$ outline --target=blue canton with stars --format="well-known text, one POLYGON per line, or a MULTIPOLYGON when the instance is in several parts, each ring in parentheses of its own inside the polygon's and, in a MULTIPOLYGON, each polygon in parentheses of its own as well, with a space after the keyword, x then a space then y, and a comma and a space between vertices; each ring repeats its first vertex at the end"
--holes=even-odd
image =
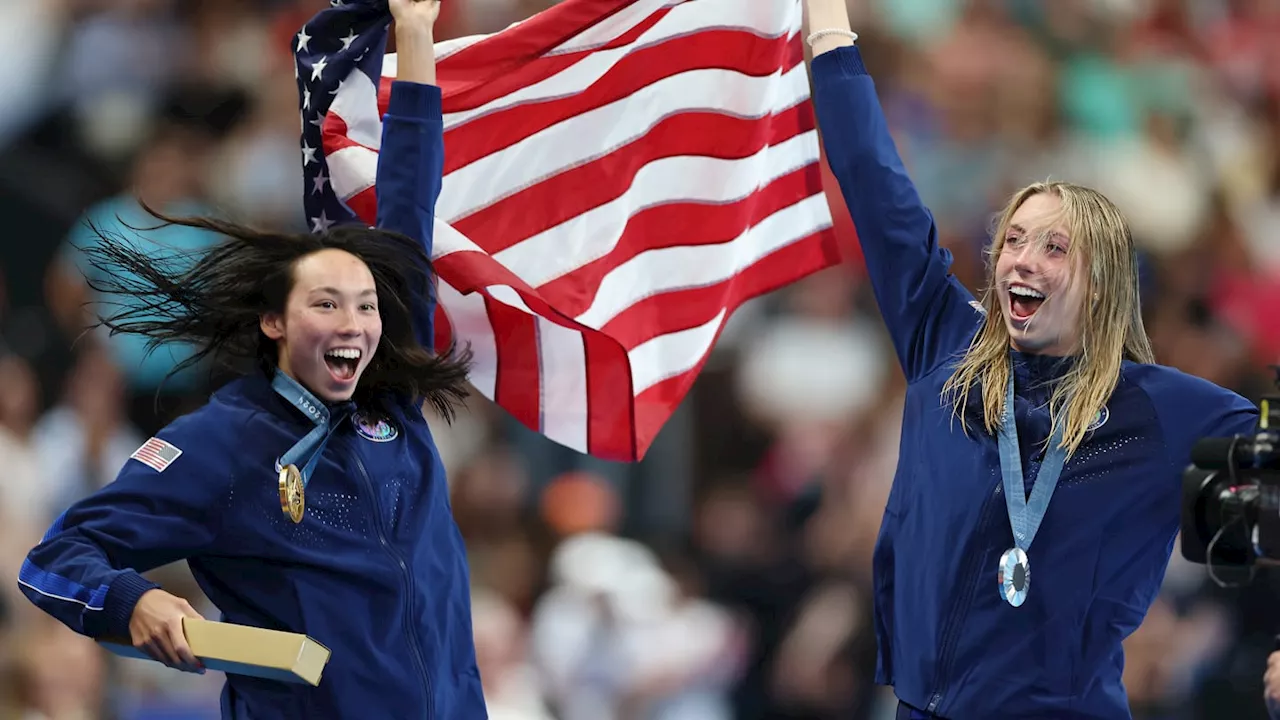
POLYGON ((305 25, 294 38, 295 74, 299 93, 301 125, 301 159, 304 176, 304 209, 312 232, 322 232, 335 225, 362 221, 335 194, 329 181, 330 174, 322 145, 322 129, 324 118, 343 83, 353 70, 363 72, 376 86, 380 80, 389 27, 392 19, 386 0, 332 0, 330 8, 320 12, 305 25))

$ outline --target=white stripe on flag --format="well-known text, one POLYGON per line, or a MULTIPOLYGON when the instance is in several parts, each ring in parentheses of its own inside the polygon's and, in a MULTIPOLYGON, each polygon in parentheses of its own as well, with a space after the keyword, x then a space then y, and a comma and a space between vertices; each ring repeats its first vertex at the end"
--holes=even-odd
POLYGON ((461 347, 464 342, 470 345, 473 352, 473 360, 468 379, 477 392, 492 399, 496 392, 498 365, 498 353, 495 335, 488 315, 484 296, 478 293, 462 294, 442 280, 438 284, 438 298, 440 307, 444 310, 450 325, 453 337, 461 347))
POLYGON ((543 432, 549 438, 579 452, 587 452, 589 410, 586 378, 586 358, 582 333, 538 316, 537 329, 540 377, 542 381, 540 404, 543 432))
POLYGON ((327 156, 330 175, 330 182, 335 193, 344 202, 374 185, 378 160, 378 153, 360 146, 352 146, 335 151, 327 156))
POLYGON ((522 189, 544 181, 557 174, 603 156, 644 136, 658 122, 670 116, 699 110, 743 118, 761 118, 800 103, 808 94, 808 79, 802 63, 783 76, 752 77, 731 70, 715 69, 695 70, 664 79, 643 88, 618 101, 581 114, 529 136, 500 152, 491 154, 449 174, 437 203, 437 214, 450 223, 475 213, 522 189))
POLYGON ((578 215, 558 225, 494 254, 494 259, 507 267, 520 268, 520 277, 536 288, 613 252, 632 217, 646 209, 677 202, 727 204, 745 199, 773 181, 818 160, 819 154, 816 132, 808 131, 746 158, 729 160, 709 157, 683 156, 659 159, 644 166, 636 174, 632 184, 622 196, 578 215))
MULTIPOLYGON (((445 114, 443 119, 446 130, 462 125, 477 118, 519 105, 558 99, 574 95, 600 81, 620 60, 639 50, 710 29, 733 30, 768 38, 782 37, 790 31, 792 23, 791 15, 784 11, 773 12, 770 16, 749 23, 742 10, 742 0, 699 0, 699 2, 687 2, 676 7, 630 44, 592 53, 556 74, 470 110, 445 114), (734 5, 734 10, 726 12, 725 5, 734 5), (724 22, 728 18, 733 18, 732 22, 724 22)), ((602 31, 610 40, 632 29, 633 24, 615 32, 612 28, 602 31)), ((390 77, 384 69, 383 76, 390 77)), ((665 3, 655 3, 660 7, 665 3)))
POLYGON ((634 395, 638 396, 644 391, 662 381, 682 374, 694 368, 710 349, 725 318, 726 312, 722 309, 714 318, 701 326, 657 336, 633 348, 628 354, 633 370, 634 395))
POLYGON ((769 254, 829 226, 830 218, 825 195, 813 195, 772 215, 729 243, 694 246, 678 246, 654 250, 637 256, 617 267, 603 279, 590 307, 575 319, 583 324, 598 329, 640 300, 668 291, 707 286, 730 278, 769 254))
POLYGON ((681 5, 686 0, 640 0, 612 15, 604 21, 592 26, 575 36, 570 38, 554 49, 548 52, 549 56, 590 50, 605 44, 635 28, 650 16, 664 8, 681 5))

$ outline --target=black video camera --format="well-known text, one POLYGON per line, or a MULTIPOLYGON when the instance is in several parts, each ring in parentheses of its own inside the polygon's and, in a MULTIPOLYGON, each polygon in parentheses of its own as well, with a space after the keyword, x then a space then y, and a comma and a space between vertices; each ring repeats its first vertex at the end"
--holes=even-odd
MULTIPOLYGON (((1226 438, 1202 438, 1192 448, 1192 464, 1183 474, 1181 533, 1182 556, 1189 561, 1214 567, 1251 568, 1257 563, 1280 564, 1280 395, 1262 398, 1258 425, 1253 433, 1226 438)), ((1280 389, 1280 371, 1278 367, 1277 385, 1280 389)))

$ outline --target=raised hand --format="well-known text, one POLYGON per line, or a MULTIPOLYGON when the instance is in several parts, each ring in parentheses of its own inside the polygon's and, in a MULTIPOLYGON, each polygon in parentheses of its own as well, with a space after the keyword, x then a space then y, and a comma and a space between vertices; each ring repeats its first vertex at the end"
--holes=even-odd
POLYGON ((389 0, 390 10, 398 26, 402 24, 420 24, 432 28, 439 14, 440 0, 389 0))
POLYGON ((389 0, 391 10, 396 22, 395 31, 398 67, 397 80, 434 85, 436 81, 434 46, 434 25, 439 13, 439 0, 389 0))

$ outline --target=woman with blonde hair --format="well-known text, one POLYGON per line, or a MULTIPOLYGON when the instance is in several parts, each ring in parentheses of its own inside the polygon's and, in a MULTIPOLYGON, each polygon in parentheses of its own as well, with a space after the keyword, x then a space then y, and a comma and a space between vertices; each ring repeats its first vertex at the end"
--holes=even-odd
POLYGON ((1000 216, 990 250, 987 284, 977 300, 950 273, 951 259, 902 164, 850 27, 845 0, 808 0, 813 96, 825 149, 857 228, 873 288, 908 383, 898 466, 874 555, 875 624, 879 647, 877 682, 895 687, 899 718, 1130 718, 1122 677, 1124 639, 1139 626, 1159 590, 1179 526, 1180 475, 1196 439, 1251 431, 1257 411, 1244 397, 1156 363, 1141 320, 1135 249, 1126 221, 1112 203, 1096 191, 1066 183, 1038 183, 1016 193, 1000 216))

